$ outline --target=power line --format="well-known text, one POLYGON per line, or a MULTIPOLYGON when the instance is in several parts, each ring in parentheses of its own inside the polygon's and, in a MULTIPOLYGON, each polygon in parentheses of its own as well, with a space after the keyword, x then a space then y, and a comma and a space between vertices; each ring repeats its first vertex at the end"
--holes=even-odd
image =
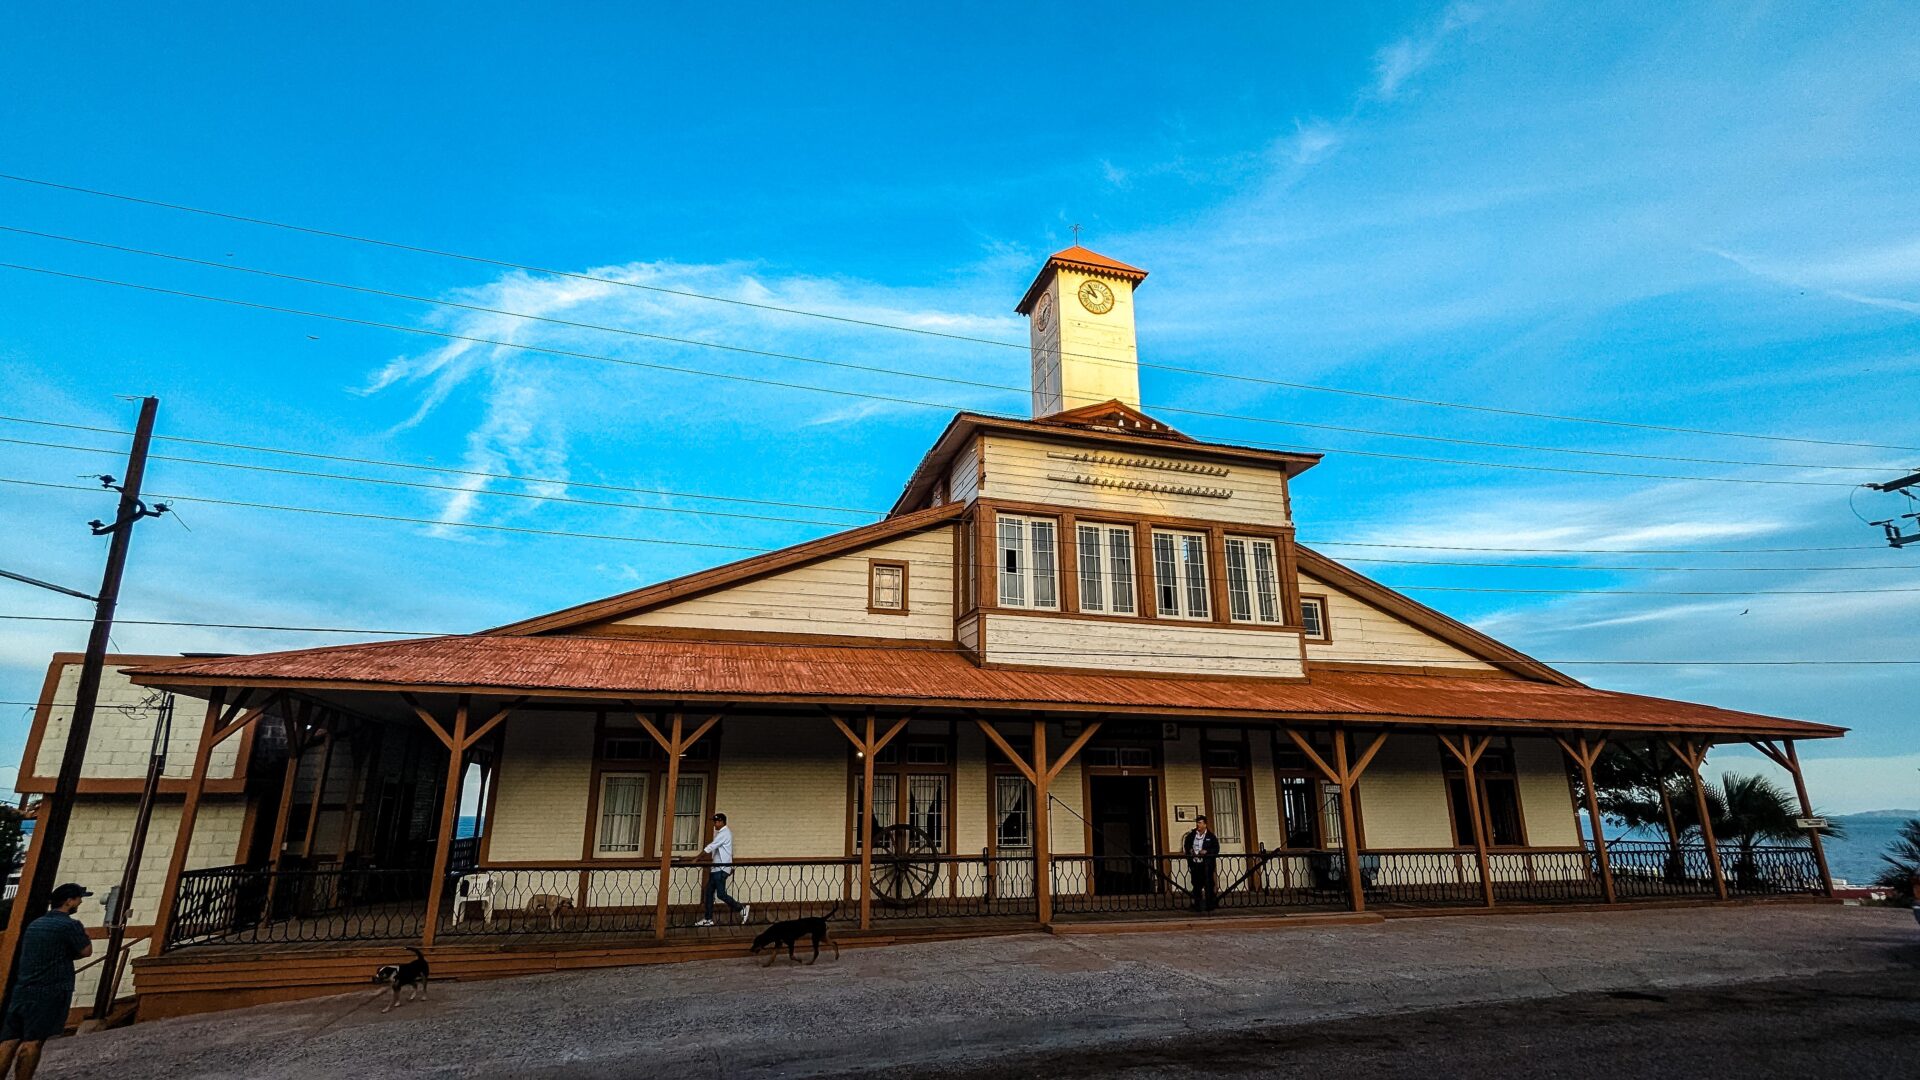
MULTIPOLYGON (((655 506, 545 494, 506 491, 285 468, 243 463, 215 461, 175 455, 151 454, 151 459, 248 471, 416 489, 600 507, 847 528, 847 523, 811 519, 655 506)), ((1505 568, 1588 571, 1762 572, 1906 571, 1914 568, 1900 565, 1874 566, 1793 566, 1757 567, 1649 566, 1550 564, 1456 560, 1425 560, 1359 556, 1345 558, 1346 562, 1476 568, 1505 568)), ((118 454, 110 449, 0 437, 0 443, 103 454, 118 454)))
MULTIPOLYGON (((247 471, 457 493, 643 511, 847 528, 850 523, 813 519, 678 507, 657 506, 547 494, 520 492, 323 472, 243 463, 216 461, 175 455, 149 454, 151 459, 247 471)), ((103 454, 118 454, 110 449, 0 437, 0 443, 103 454)))
MULTIPOLYGON (((153 496, 171 502, 188 502, 368 520, 561 537, 765 553, 777 549, 699 541, 592 533, 425 518, 197 496, 168 494, 153 496)), ((1400 591, 1430 591, 1500 593, 1551 595, 1682 595, 1686 596, 1845 595, 1920 592, 1920 588, 1893 588, 1818 590, 1623 590, 1601 589, 1515 589, 1420 585, 1390 586, 1400 591)), ((96 491, 86 485, 64 484, 0 477, 0 483, 59 490, 96 491)))
MULTIPOLYGON (((1026 351, 1028 344, 856 318, 557 269, 301 225, 0 172, 3 180, 226 220, 483 265, 609 285, 845 324, 1026 351)), ((1534 419, 1714 437, 1884 450, 1917 451, 1920 447, 1727 431, 1569 415, 1447 401, 1252 376, 1175 365, 1141 362, 1139 367, 1290 389, 1534 419)), ((1108 358, 1069 353, 1065 355, 1111 362, 1108 358)))
MULTIPOLYGON (((577 487, 596 490, 657 495, 705 501, 714 501, 884 517, 884 511, 819 504, 721 495, 548 477, 539 477, 419 463, 403 462, 232 442, 155 434, 154 440, 336 462, 537 484, 577 487)), ((118 429, 13 416, 0 415, 0 421, 111 435, 132 434, 118 429)))
MULTIPOLYGON (((465 311, 501 316, 575 329, 594 330, 658 342, 720 350, 759 357, 858 370, 960 386, 1020 394, 1029 393, 1027 388, 900 369, 853 363, 541 315, 263 269, 16 227, 0 224, 0 231, 208 268, 465 311)), ((1885 473, 1886 467, 1741 460, 1562 447, 1472 439, 1226 413, 1161 404, 1143 404, 1152 411, 1294 428, 1477 447, 1624 459, 1784 469, 1802 469, 1885 473)))
MULTIPOLYGON (((506 341, 212 295, 0 261, 0 268, 252 309, 553 356, 587 360, 772 387, 809 391, 844 397, 952 411, 956 407, 945 403, 780 380, 506 341)), ((1853 488, 1859 486, 1848 482, 1656 474, 1497 462, 1247 440, 1237 440, 1253 447, 1534 472, 1669 481, 1853 488)), ((833 366, 885 371, 831 361, 819 361, 833 366)))

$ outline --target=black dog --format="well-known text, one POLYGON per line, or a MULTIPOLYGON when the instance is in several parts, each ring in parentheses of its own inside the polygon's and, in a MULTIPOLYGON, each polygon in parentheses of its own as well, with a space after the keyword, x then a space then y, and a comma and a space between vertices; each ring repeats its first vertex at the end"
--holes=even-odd
POLYGON ((429 974, 429 964, 419 949, 408 947, 416 959, 400 965, 384 965, 377 969, 372 981, 386 984, 391 987, 392 1001, 380 1012, 385 1013, 400 1004, 400 993, 402 986, 407 988, 409 1001, 414 1000, 416 989, 419 998, 425 1001, 429 974))
POLYGON ((773 949, 765 966, 771 967, 777 959, 779 947, 784 946, 790 959, 800 963, 793 949, 801 937, 811 937, 813 948, 812 956, 805 964, 817 963, 822 943, 828 944, 833 948, 835 960, 839 958, 838 944, 829 937, 828 921, 837 914, 838 904, 825 916, 786 920, 771 924, 754 939, 750 952, 757 955, 764 947, 773 949))

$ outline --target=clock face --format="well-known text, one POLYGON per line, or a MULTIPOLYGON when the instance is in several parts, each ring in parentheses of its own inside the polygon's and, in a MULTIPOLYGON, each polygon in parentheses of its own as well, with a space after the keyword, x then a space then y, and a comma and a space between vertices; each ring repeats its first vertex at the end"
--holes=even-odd
POLYGON ((1082 306, 1089 312, 1097 315, 1109 312, 1114 307, 1114 297, 1110 288, 1102 282, 1095 280, 1086 280, 1079 289, 1077 295, 1082 306))
POLYGON ((1053 303, 1050 293, 1044 293, 1037 302, 1033 312, 1033 324, 1036 330, 1043 334, 1047 332, 1051 326, 1053 318, 1053 303))

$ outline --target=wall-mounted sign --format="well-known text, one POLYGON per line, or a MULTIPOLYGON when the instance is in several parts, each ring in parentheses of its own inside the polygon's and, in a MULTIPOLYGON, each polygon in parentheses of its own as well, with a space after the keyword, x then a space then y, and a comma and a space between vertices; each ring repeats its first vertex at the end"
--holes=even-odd
POLYGON ((1174 808, 1175 822, 1194 822, 1200 815, 1201 809, 1199 805, 1183 804, 1176 804, 1174 808))
POLYGON ((1829 823, 1826 817, 1800 817, 1795 819, 1795 826, 1802 830, 1818 830, 1827 828, 1829 823))

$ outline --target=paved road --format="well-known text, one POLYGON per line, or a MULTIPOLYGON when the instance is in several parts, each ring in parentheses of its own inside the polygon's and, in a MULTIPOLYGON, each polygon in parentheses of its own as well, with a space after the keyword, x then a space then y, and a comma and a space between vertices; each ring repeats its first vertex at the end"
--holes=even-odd
MULTIPOLYGON (((1858 1010, 1862 1024, 1837 1028, 1842 1039, 1861 1039, 1907 1009, 1906 1032, 1913 1032, 1911 999, 1839 998, 1823 987, 1911 986, 1920 974, 1920 937, 1906 911, 1797 905, 1395 920, 1379 925, 1058 938, 1033 935, 854 951, 811 968, 728 960, 436 986, 432 1000, 382 1015, 370 993, 140 1025, 49 1046, 43 1077, 355 1077, 816 1076, 860 1073, 1022 1075, 1160 1068, 1134 1075, 1177 1075, 1186 1044, 1214 1039, 1231 1067, 1215 1075, 1258 1069, 1279 1048, 1310 1049, 1325 1031, 1373 1032, 1375 1045, 1401 1072, 1333 1054, 1302 1060, 1300 1075, 1447 1075, 1456 1072, 1423 1057, 1428 1032, 1436 1052, 1522 1038, 1532 1027, 1512 1018, 1559 1017, 1555 1046, 1572 1053, 1589 1017, 1631 1020, 1652 1005, 1744 1020, 1760 1014, 1712 993, 1786 979, 1786 986, 1732 991, 1827 1000, 1827 1022, 1858 1010), (1587 996, 1621 989, 1668 995, 1668 1003, 1587 996), (1466 1003, 1483 1008, 1431 1019, 1466 1003)), ((1725 1049, 1734 1062, 1759 1044, 1737 1039, 1725 1049)), ((1751 1024, 1781 1037, 1800 1026, 1751 1024)), ((1611 1042, 1631 1047, 1630 1031, 1619 1030, 1611 1042)))

